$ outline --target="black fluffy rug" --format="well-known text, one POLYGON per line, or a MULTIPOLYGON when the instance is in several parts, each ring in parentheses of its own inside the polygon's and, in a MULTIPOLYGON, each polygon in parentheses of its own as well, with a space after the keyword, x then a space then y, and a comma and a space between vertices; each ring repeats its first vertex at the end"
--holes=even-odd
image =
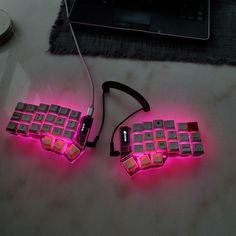
MULTIPOLYGON (((205 42, 201 42, 178 40, 171 38, 153 36, 140 34, 109 31, 105 32, 102 30, 96 30, 89 28, 84 28, 74 25, 73 26, 81 47, 82 53, 88 55, 116 58, 129 58, 145 60, 178 61, 217 64, 219 65, 224 64, 236 65, 236 0, 212 0, 211 13, 211 37, 209 41, 205 42)), ((65 7, 62 1, 59 13, 50 35, 50 46, 49 51, 54 54, 76 54, 76 49, 67 22, 65 12, 65 7)))

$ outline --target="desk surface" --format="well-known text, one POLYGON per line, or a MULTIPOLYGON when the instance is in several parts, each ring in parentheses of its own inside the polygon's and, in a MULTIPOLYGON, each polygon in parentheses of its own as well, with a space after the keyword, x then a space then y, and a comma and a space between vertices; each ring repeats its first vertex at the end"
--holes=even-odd
MULTIPOLYGON (((177 161, 173 160, 165 168, 149 173, 138 175, 133 179, 129 179, 119 165, 119 160, 108 158, 108 144, 114 126, 125 116, 138 107, 135 101, 124 94, 114 91, 107 101, 108 113, 100 142, 95 150, 90 150, 72 167, 63 160, 57 160, 55 156, 40 149, 34 141, 23 142, 5 132, 6 124, 17 101, 29 101, 33 103, 52 102, 85 108, 90 102, 89 84, 85 77, 85 73, 78 58, 74 56, 55 56, 47 53, 49 32, 56 16, 61 1, 24 0, 1 0, 1 7, 10 13, 18 29, 13 40, 0 49, 0 133, 0 235, 154 235, 234 235, 236 231, 235 221, 236 215, 236 171, 235 145, 236 133, 235 125, 236 117, 235 103, 236 99, 236 68, 225 66, 218 67, 183 63, 149 62, 95 58, 86 58, 95 81, 96 91, 96 109, 93 136, 98 128, 101 116, 101 84, 107 80, 120 81, 140 91, 150 102, 152 110, 144 119, 168 117, 178 120, 195 120, 199 122, 204 141, 206 154, 202 160, 177 161)), ((143 114, 138 114, 127 123, 143 119, 143 114)))

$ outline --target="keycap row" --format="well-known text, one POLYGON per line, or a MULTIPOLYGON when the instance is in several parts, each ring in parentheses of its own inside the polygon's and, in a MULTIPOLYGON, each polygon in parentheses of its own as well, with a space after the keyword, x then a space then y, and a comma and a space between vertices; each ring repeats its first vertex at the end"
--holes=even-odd
POLYGON ((58 116, 51 114, 43 114, 37 113, 33 115, 31 114, 26 113, 14 112, 11 118, 11 121, 19 122, 29 124, 33 122, 34 123, 38 123, 40 124, 45 123, 52 124, 63 127, 64 127, 65 125, 66 129, 76 130, 76 129, 78 125, 78 121, 70 119, 68 119, 65 117, 58 116))
POLYGON ((79 120, 81 113, 81 112, 73 110, 72 110, 69 108, 62 107, 58 105, 52 104, 51 105, 43 104, 42 103, 38 106, 32 104, 28 104, 19 102, 14 110, 20 112, 24 112, 33 114, 37 112, 42 113, 50 113, 65 117, 69 117, 69 119, 78 120, 79 120))
MULTIPOLYGON (((176 129, 174 120, 155 120, 153 121, 148 121, 141 123, 137 123, 133 124, 132 129, 133 132, 137 132, 145 130, 160 129, 174 130, 176 129)), ((190 132, 195 131, 199 131, 197 122, 183 122, 181 123, 177 123, 177 130, 180 131, 186 131, 190 132)))
POLYGON ((132 148, 133 153, 141 153, 146 152, 161 151, 168 152, 168 154, 179 155, 193 155, 195 156, 202 155, 204 152, 202 143, 179 143, 176 141, 172 141, 168 142, 164 141, 159 141, 155 142, 147 142, 143 144, 134 144, 132 148))
POLYGON ((154 168, 159 167, 163 165, 166 158, 167 158, 166 154, 162 153, 154 153, 150 154, 144 154, 139 156, 135 156, 131 155, 121 161, 122 164, 129 175, 132 175, 136 173, 141 170, 143 170, 149 168, 154 168))
POLYGON ((29 124, 25 124, 13 122, 11 120, 8 125, 6 130, 11 133, 16 134, 22 135, 28 137, 28 136, 37 137, 47 134, 50 134, 54 136, 60 136, 66 139, 73 140, 76 134, 76 131, 74 131, 66 129, 64 130, 63 128, 55 126, 48 124, 41 124, 35 123, 29 124))
POLYGON ((68 143, 64 140, 60 139, 55 139, 55 137, 50 136, 46 135, 48 136, 44 136, 41 140, 42 147, 47 150, 53 151, 59 154, 61 154, 65 156, 70 162, 72 162, 77 158, 78 158, 82 151, 81 149, 74 144, 72 143, 68 143))
POLYGON ((193 142, 199 142, 201 141, 201 137, 199 132, 181 132, 177 133, 176 131, 166 131, 162 129, 158 130, 145 132, 141 133, 133 133, 132 138, 132 142, 135 143, 152 140, 159 139, 164 140, 162 139, 173 140, 178 140, 181 142, 188 142, 190 139, 192 143, 193 142))

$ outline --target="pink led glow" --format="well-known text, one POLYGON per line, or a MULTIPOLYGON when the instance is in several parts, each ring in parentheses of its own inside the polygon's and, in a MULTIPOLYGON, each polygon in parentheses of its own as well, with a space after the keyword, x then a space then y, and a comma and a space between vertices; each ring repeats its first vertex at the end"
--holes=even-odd
MULTIPOLYGON (((79 153, 77 150, 78 156, 73 155, 73 159, 68 152, 66 156, 64 155, 68 147, 73 143, 77 145, 75 141, 75 136, 76 138, 78 134, 79 124, 81 123, 82 115, 81 113, 80 115, 79 119, 74 117, 69 117, 69 112, 67 116, 56 114, 50 111, 45 112, 35 111, 34 112, 18 111, 14 110, 17 112, 22 115, 21 116, 20 120, 11 120, 14 124, 18 124, 17 127, 17 131, 14 131, 9 128, 9 132, 14 134, 17 136, 23 137, 29 139, 40 139, 42 143, 42 147, 47 150, 52 151, 56 153, 61 154, 66 157, 70 162, 70 163, 74 163, 78 158, 80 156, 84 153, 84 146, 78 145, 79 153), (33 123, 40 125, 38 128, 40 128, 40 134, 37 130, 35 133, 31 132, 31 134, 29 129, 33 123), (50 132, 41 132, 41 128, 43 127, 43 124, 50 125, 50 132), (32 116, 30 120, 26 121, 22 120, 22 117, 27 114, 32 116), (76 122, 74 127, 66 127, 69 120, 76 122), (39 114, 45 117, 40 121, 34 121, 35 117, 39 114), (51 121, 46 120, 47 115, 55 115, 55 120, 51 121), (19 129, 20 125, 24 125, 28 127, 24 129, 21 133, 19 129), (55 122, 58 118, 62 118, 64 122, 56 124, 55 122), (61 133, 57 135, 56 132, 54 135, 54 128, 58 128, 57 132, 61 129, 61 133), (68 131, 65 135, 72 135, 69 137, 64 137, 64 131, 68 131)), ((74 109, 75 111, 82 112, 78 109, 74 109)), ((88 139, 85 139, 85 143, 86 141, 88 139)), ((49 106, 52 104, 48 104, 49 106)), ((73 109, 70 110, 71 112, 73 109)))
MULTIPOLYGON (((193 154, 193 149, 195 145, 202 144, 202 140, 191 140, 193 134, 198 133, 196 123, 186 122, 181 121, 179 122, 175 122, 175 128, 157 128, 153 127, 152 129, 147 129, 136 131, 130 133, 131 144, 133 152, 130 154, 136 161, 139 167, 139 170, 135 171, 135 173, 127 171, 128 174, 132 176, 137 173, 140 173, 144 171, 156 168, 158 166, 154 166, 154 163, 152 163, 145 165, 144 160, 143 164, 140 160, 143 156, 148 155, 152 161, 152 154, 157 152, 163 154, 163 159, 166 159, 166 151, 169 158, 168 163, 172 158, 172 160, 177 159, 175 160, 183 159, 181 160, 192 158, 197 159, 195 158, 200 157, 204 154, 200 151, 193 154), (180 132, 178 128, 177 123, 187 123, 190 130, 190 126, 192 131, 188 130, 181 131, 180 132), (189 141, 181 141, 178 137, 180 133, 184 133, 188 134, 189 141), (160 138, 156 136, 155 130, 164 130, 165 137, 160 138), (146 144, 148 144, 151 143, 154 145, 154 150, 150 151, 146 150, 146 144), (166 143, 166 148, 161 149, 158 145, 158 141, 162 141, 166 143), (144 150, 142 151, 135 152, 134 145, 141 145, 136 147, 139 149, 142 146, 144 150), (142 136, 142 141, 137 138, 133 141, 133 135, 136 135, 139 134, 142 136), (181 148, 186 144, 186 154, 183 152, 181 152, 181 148), (145 133, 150 132, 150 135, 146 137, 145 141, 145 133), (152 137, 151 134, 152 132, 153 136, 149 141, 149 136, 152 137), (171 150, 169 145, 173 145, 171 150), (188 150, 188 144, 191 149, 188 150), (168 133, 173 131, 175 133, 168 133), (187 153, 189 151, 192 152, 187 153), (167 135, 170 134, 170 136, 167 135)), ((145 118, 145 120, 135 121, 135 124, 139 123, 143 124, 143 122, 152 122, 157 119, 155 117, 153 120, 145 118)), ((159 168, 162 166, 160 165, 158 167, 159 168)), ((120 160, 123 162, 123 159, 120 160)))

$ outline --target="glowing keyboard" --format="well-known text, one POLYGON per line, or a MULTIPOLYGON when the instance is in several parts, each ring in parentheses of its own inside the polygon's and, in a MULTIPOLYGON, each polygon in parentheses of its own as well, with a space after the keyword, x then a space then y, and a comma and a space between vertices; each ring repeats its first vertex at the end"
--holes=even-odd
POLYGON ((87 116, 81 117, 81 111, 71 110, 70 108, 62 107, 52 104, 53 105, 41 104, 38 106, 19 102, 17 105, 9 123, 6 130, 12 134, 21 136, 26 137, 30 137, 35 138, 40 140, 43 148, 47 150, 52 151, 65 156, 70 162, 74 162, 84 151, 86 142, 89 134, 92 123, 92 118, 87 116))
POLYGON ((172 120, 155 120, 153 121, 133 124, 132 128, 126 126, 120 128, 120 144, 121 162, 128 174, 132 175, 142 170, 159 167, 163 166, 169 156, 174 158, 179 157, 195 157, 203 155, 204 153, 201 137, 197 122, 176 123, 172 120))

